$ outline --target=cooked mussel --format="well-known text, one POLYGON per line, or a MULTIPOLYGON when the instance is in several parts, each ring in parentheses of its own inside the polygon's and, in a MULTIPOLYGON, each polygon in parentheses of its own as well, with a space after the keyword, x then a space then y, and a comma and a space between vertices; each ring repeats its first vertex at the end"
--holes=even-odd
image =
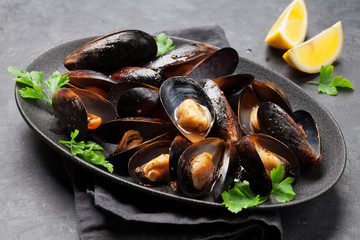
POLYGON ((117 160, 123 162, 127 162, 130 156, 139 149, 153 142, 160 140, 168 140, 173 138, 172 134, 175 130, 174 126, 168 122, 157 119, 137 117, 132 118, 123 118, 108 122, 96 129, 93 133, 93 137, 99 142, 103 142, 111 144, 110 148, 112 152, 108 158, 110 160, 117 160))
POLYGON ((134 180, 136 182, 142 185, 158 185, 170 182, 169 167, 169 148, 172 141, 157 141, 146 146, 137 151, 130 159, 128 163, 128 170, 130 175, 134 180))
POLYGON ((75 88, 61 88, 54 93, 52 99, 52 104, 55 114, 60 120, 64 128, 69 131, 79 130, 78 139, 84 139, 88 130, 97 128, 99 125, 115 119, 116 117, 116 112, 112 105, 104 98, 99 95, 86 90, 75 88))
POLYGON ((195 43, 191 43, 187 44, 184 44, 174 48, 174 49, 160 56, 144 66, 153 70, 160 73, 165 79, 175 76, 184 76, 193 69, 196 65, 204 60, 208 56, 215 51, 213 47, 205 44, 195 43))
POLYGON ((266 81, 257 79, 252 81, 250 85, 246 86, 241 92, 238 101, 238 118, 240 126, 244 134, 250 134, 259 132, 259 129, 256 116, 256 112, 260 104, 267 101, 272 102, 280 106, 291 116, 293 115, 293 112, 289 102, 285 94, 282 89, 273 83, 266 81))
POLYGON ((181 133, 192 142, 198 142, 205 138, 210 131, 215 119, 214 109, 209 98, 197 83, 184 77, 173 77, 168 79, 161 85, 160 92, 160 99, 163 106, 169 117, 181 133))
POLYGON ((109 97, 108 96, 108 93, 112 87, 116 84, 116 81, 103 74, 102 73, 91 70, 72 70, 74 71, 69 71, 63 74, 64 75, 68 75, 69 81, 69 83, 79 88, 85 89, 87 90, 98 94, 105 98, 109 97))
POLYGON ((146 63, 155 57, 157 53, 157 46, 153 37, 145 32, 137 30, 128 30, 124 31, 121 31, 100 37, 88 43, 77 49, 66 58, 64 62, 65 67, 70 70, 83 69, 88 69, 98 71, 106 74, 110 74, 123 67, 130 66, 140 66, 146 63))
POLYGON ((162 83, 164 80, 162 76, 157 72, 151 69, 146 68, 142 67, 125 67, 111 74, 110 77, 118 82, 134 82, 143 83, 154 86, 158 88, 159 88, 162 83))
POLYGON ((216 175, 216 171, 221 161, 224 149, 224 140, 217 138, 208 138, 198 142, 194 143, 185 150, 181 156, 178 163, 177 170, 179 185, 182 191, 186 196, 195 198, 203 195, 209 192, 215 180, 216 175))
POLYGON ((227 100, 225 96, 221 90, 214 81, 206 79, 201 81, 202 86, 204 91, 210 99, 215 111, 215 116, 216 118, 212 132, 213 135, 221 138, 225 140, 225 141, 229 140, 233 143, 239 142, 241 135, 237 117, 227 100))
MULTIPOLYGON (((260 129, 262 133, 270 135, 284 143, 292 150, 297 157, 301 163, 307 164, 309 163, 313 164, 317 164, 321 161, 321 157, 320 144, 319 140, 315 142, 313 147, 309 142, 307 135, 308 133, 311 140, 319 138, 316 126, 313 120, 309 120, 313 123, 309 124, 308 125, 309 121, 302 122, 302 127, 299 126, 295 121, 287 112, 277 105, 271 102, 263 102, 259 107, 257 114, 258 121, 260 129), (311 125, 311 128, 306 130, 307 134, 303 128, 311 125), (318 150, 314 151, 316 147, 318 150)), ((301 115, 297 117, 301 119, 301 115)))
POLYGON ((296 179, 299 174, 299 164, 296 156, 286 145, 274 138, 263 134, 254 134, 245 136, 240 141, 238 149, 242 166, 249 174, 249 180, 251 189, 258 194, 263 195, 268 195, 272 187, 270 175, 271 170, 281 164, 283 164, 285 171, 285 178, 289 176, 296 179))

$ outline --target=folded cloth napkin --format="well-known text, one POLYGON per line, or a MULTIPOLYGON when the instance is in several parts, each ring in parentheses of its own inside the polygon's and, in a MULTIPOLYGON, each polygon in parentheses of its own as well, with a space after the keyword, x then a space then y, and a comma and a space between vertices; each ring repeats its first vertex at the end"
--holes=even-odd
MULTIPOLYGON (((64 161, 72 181, 74 189, 75 205, 78 218, 78 231, 81 239, 282 239, 282 230, 280 217, 277 211, 244 211, 238 214, 231 213, 227 210, 188 204, 181 202, 173 201, 145 192, 141 192, 97 176, 77 166, 72 166, 68 161, 64 161)), ((211 26, 169 31, 165 31, 168 35, 190 39, 221 47, 230 46, 223 30, 220 26, 211 26)))

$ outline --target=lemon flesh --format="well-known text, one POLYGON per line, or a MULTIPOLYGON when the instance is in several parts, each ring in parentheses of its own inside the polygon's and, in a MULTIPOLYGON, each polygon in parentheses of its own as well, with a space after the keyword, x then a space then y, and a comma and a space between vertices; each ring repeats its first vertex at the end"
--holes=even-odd
POLYGON ((316 73, 320 71, 322 65, 329 65, 333 63, 339 56, 342 50, 343 44, 343 36, 341 20, 334 25, 314 37, 303 43, 287 51, 283 56, 286 62, 291 66, 301 71, 309 73, 316 73))
POLYGON ((282 13, 276 21, 265 38, 265 42, 267 42, 270 46, 281 49, 289 49, 303 42, 305 38, 307 30, 308 22, 308 15, 307 11, 306 6, 303 0, 294 0, 282 13))

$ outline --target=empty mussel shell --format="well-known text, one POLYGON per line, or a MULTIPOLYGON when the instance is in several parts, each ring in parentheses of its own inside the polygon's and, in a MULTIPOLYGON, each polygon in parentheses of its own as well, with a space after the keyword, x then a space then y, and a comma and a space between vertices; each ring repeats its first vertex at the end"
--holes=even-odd
POLYGON ((236 50, 230 47, 226 47, 216 51, 210 55, 203 61, 199 63, 190 71, 183 76, 185 76, 192 79, 196 81, 203 79, 210 79, 212 80, 224 76, 232 74, 235 70, 238 64, 239 60, 239 56, 236 50))

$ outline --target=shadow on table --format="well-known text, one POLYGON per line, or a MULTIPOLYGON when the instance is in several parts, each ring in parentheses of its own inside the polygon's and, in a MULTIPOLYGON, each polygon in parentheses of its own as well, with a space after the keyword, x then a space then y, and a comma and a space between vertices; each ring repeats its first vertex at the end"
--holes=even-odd
POLYGON ((342 218, 340 208, 341 202, 335 187, 319 197, 306 203, 286 208, 280 210, 281 219, 284 231, 284 240, 291 239, 329 239, 334 233, 342 218), (291 236, 287 235, 291 233, 291 236))

